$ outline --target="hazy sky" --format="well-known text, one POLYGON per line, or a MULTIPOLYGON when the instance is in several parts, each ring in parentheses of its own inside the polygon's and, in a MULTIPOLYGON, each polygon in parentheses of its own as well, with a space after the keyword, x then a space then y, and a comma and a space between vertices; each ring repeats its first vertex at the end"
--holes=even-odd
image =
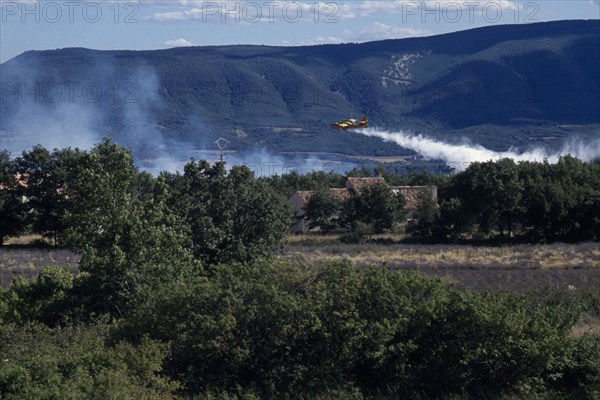
POLYGON ((182 0, 160 1, 148 0, 126 1, 1 1, 0 35, 0 63, 25 51, 71 47, 83 47, 97 49, 158 49, 176 46, 234 44, 297 45, 365 41, 430 35, 495 24, 526 23, 564 19, 600 19, 600 0, 540 0, 536 1, 488 0, 436 0, 416 1, 398 0, 376 1, 284 1, 271 0, 247 1, 194 1, 182 0))

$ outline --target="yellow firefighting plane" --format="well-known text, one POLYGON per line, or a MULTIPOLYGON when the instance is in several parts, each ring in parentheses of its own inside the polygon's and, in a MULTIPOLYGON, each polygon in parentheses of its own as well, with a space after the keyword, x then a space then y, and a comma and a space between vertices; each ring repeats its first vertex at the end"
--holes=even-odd
POLYGON ((338 121, 333 124, 332 125, 333 128, 342 130, 362 128, 366 128, 367 126, 368 116, 365 115, 358 124, 356 119, 351 119, 338 121))

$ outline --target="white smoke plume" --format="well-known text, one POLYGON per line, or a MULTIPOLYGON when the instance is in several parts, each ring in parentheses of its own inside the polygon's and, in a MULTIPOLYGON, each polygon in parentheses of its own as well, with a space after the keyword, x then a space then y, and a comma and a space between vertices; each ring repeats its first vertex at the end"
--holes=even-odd
MULTIPOLYGON (((255 149, 250 151, 230 151, 225 153, 224 158, 225 166, 227 171, 236 166, 246 166, 253 172, 256 177, 261 177, 287 174, 295 172, 301 175, 311 172, 321 172, 343 174, 360 165, 340 158, 323 159, 311 156, 305 157, 284 156, 271 153, 264 149, 255 149)), ((219 152, 214 150, 207 150, 198 149, 194 150, 181 151, 167 157, 163 157, 141 163, 141 167, 146 171, 154 175, 163 171, 183 173, 185 164, 191 159, 208 161, 212 164, 220 160, 219 152)))
POLYGON ((0 121, 0 149, 8 149, 14 158, 36 145, 40 145, 50 150, 70 147, 88 150, 101 141, 104 136, 110 136, 118 143, 133 150, 136 163, 144 165, 146 159, 151 159, 156 170, 175 170, 177 159, 169 153, 170 148, 190 147, 188 143, 181 140, 170 139, 165 136, 155 115, 163 109, 162 100, 160 96, 160 78, 155 70, 140 59, 130 70, 121 68, 116 60, 99 58, 95 62, 95 66, 88 71, 83 71, 70 81, 65 80, 59 70, 45 69, 35 62, 27 63, 17 59, 3 65, 7 72, 2 74, 0 85, 0 106, 7 108, 0 121))
POLYGON ((7 149, 17 156, 22 152, 29 150, 35 145, 41 145, 48 149, 59 149, 68 147, 84 149, 89 149, 102 138, 92 127, 98 119, 98 114, 88 107, 72 103, 59 104, 52 108, 45 107, 37 104, 32 104, 27 107, 21 107, 12 117, 13 121, 19 121, 18 125, 14 124, 12 126, 15 131, 10 134, 0 130, 0 149, 7 149), (70 132, 76 132, 76 134, 67 134, 70 132))
POLYGON ((504 158, 510 158, 516 161, 542 161, 547 160, 551 163, 557 162, 560 156, 569 154, 583 161, 591 161, 600 157, 600 138, 587 142, 572 140, 565 143, 559 151, 554 151, 540 147, 520 152, 513 147, 507 151, 494 151, 477 144, 470 143, 456 144, 447 143, 420 135, 415 135, 400 131, 393 132, 369 128, 357 132, 367 136, 380 138, 385 141, 395 143, 402 147, 413 150, 425 158, 441 160, 458 169, 464 169, 469 163, 476 162, 494 161, 504 158))
POLYGON ((286 157, 273 154, 265 150, 256 150, 251 152, 243 152, 226 157, 227 166, 243 165, 249 168, 253 172, 255 176, 265 176, 282 175, 296 172, 301 175, 311 172, 328 172, 343 174, 357 165, 341 160, 326 160, 316 157, 311 156, 305 157, 286 157))
MULTIPOLYGON (((95 67, 78 75, 73 81, 65 81, 59 70, 46 69, 35 63, 30 64, 16 59, 7 64, 0 83, 0 105, 4 111, 0 120, 0 150, 8 149, 14 157, 38 144, 50 150, 69 147, 89 150, 105 136, 110 136, 118 143, 132 150, 136 164, 143 170, 155 175, 162 171, 183 172, 184 165, 192 158, 215 162, 220 159, 211 140, 198 144, 205 135, 210 137, 210 127, 197 116, 189 116, 187 121, 180 121, 182 126, 194 126, 194 144, 167 134, 174 129, 163 125, 157 117, 164 109, 160 76, 154 68, 141 59, 131 68, 123 69, 115 59, 96 59, 95 67)), ((250 151, 229 153, 226 157, 227 168, 237 165, 247 165, 257 176, 280 175, 295 171, 302 173, 313 171, 324 171, 342 173, 356 166, 343 160, 324 160, 314 157, 303 158, 278 156, 261 149, 250 151)))

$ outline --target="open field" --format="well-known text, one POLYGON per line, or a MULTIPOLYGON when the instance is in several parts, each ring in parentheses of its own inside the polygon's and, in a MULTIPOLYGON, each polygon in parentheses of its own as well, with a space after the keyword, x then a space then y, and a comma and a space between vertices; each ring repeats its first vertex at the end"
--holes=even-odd
POLYGON ((9 237, 5 239, 5 244, 10 245, 14 245, 36 247, 42 247, 51 246, 50 240, 45 238, 41 235, 35 234, 29 234, 31 235, 26 235, 15 237, 9 237))
MULTIPOLYGON (((524 292, 535 288, 552 287, 568 288, 579 291, 597 292, 600 288, 600 246, 596 243, 537 245, 524 245, 505 247, 481 247, 454 245, 428 245, 332 244, 336 237, 330 236, 315 236, 308 244, 293 236, 278 257, 283 260, 298 264, 321 264, 328 261, 347 260, 358 266, 386 263, 392 268, 408 272, 416 271, 435 276, 443 276, 455 282, 460 287, 476 290, 506 290, 516 292, 524 292)), ((23 276, 27 279, 33 279, 44 266, 68 266, 75 274, 80 256, 67 250, 48 247, 38 248, 22 244, 32 242, 25 240, 13 241, 13 245, 0 248, 0 287, 8 287, 15 276, 23 276)), ((584 314, 572 329, 573 335, 579 337, 588 334, 600 335, 600 316, 584 314)))
POLYGON ((517 245, 502 247, 451 245, 415 245, 397 244, 393 245, 365 244, 350 245, 344 244, 296 244, 290 243, 279 256, 283 259, 296 263, 314 263, 318 264, 329 261, 347 260, 358 266, 386 263, 392 268, 407 271, 419 271, 427 274, 447 277, 461 286, 477 290, 494 289, 517 291, 522 291, 537 287, 550 286, 570 287, 584 289, 600 289, 600 246, 596 243, 537 245, 517 245))
MULTIPOLYGON (((344 244, 334 243, 334 236, 321 236, 308 244, 292 236, 278 258, 295 263, 320 264, 328 261, 347 260, 358 266, 387 263, 391 268, 407 271, 419 271, 427 274, 447 277, 461 286, 477 290, 495 289, 517 291, 523 291, 533 288, 547 286, 571 287, 576 289, 597 290, 600 286, 600 245, 595 243, 536 245, 518 245, 498 247, 484 246, 395 244, 391 245, 373 244, 344 244)), ((6 246, 0 249, 0 286, 9 286, 13 276, 20 275, 30 278, 37 276, 41 268, 48 266, 67 266, 75 272, 80 256, 64 249, 23 246, 6 246)))
POLYGON ((6 246, 0 249, 0 287, 8 287, 15 276, 23 276, 28 279, 36 277, 42 268, 49 266, 66 266, 76 273, 80 256, 70 251, 64 249, 50 248, 39 248, 15 246, 6 246))
MULTIPOLYGON (((596 293, 600 290, 600 245, 595 243, 536 245, 516 245, 499 247, 456 245, 416 245, 396 244, 392 245, 370 244, 333 244, 334 235, 288 238, 288 245, 279 257, 285 260, 299 264, 320 264, 330 261, 347 260, 358 266, 386 263, 392 268, 408 272, 418 271, 430 275, 445 277, 456 283, 460 287, 475 290, 498 290, 516 292, 525 292, 535 289, 554 287, 573 290, 573 294, 596 293)), ((586 335, 600 335, 600 317, 593 310, 587 310, 592 313, 585 312, 572 328, 572 335, 577 338, 586 335)))

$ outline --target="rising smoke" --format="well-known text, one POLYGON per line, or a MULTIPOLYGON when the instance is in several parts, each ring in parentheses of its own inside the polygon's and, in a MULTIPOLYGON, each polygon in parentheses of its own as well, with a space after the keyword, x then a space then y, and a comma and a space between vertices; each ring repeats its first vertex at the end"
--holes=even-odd
POLYGON ((3 108, 0 147, 9 149, 14 156, 36 145, 41 145, 49 149, 70 147, 88 150, 105 136, 113 137, 120 143, 133 149, 134 153, 143 154, 150 151, 164 150, 165 140, 153 116, 155 110, 160 109, 159 78, 152 68, 146 67, 141 61, 128 72, 119 69, 113 59, 94 59, 94 66, 88 70, 75 72, 68 81, 62 71, 39 67, 35 61, 16 59, 2 65, 1 99, 3 108))
POLYGON ((2 108, 0 130, 0 149, 8 149, 14 157, 36 145, 40 145, 50 150, 70 147, 89 150, 106 136, 113 138, 116 142, 131 149, 138 165, 150 164, 153 172, 164 170, 174 171, 179 168, 179 159, 170 150, 193 147, 187 142, 166 137, 163 133, 166 129, 159 122, 156 117, 164 107, 160 94, 160 79, 154 68, 139 59, 131 68, 122 68, 116 60, 104 57, 96 57, 92 67, 88 70, 72 73, 69 81, 65 78, 64 71, 41 67, 35 59, 14 59, 2 65, 1 100, 2 108))
POLYGON ((47 107, 37 104, 32 104, 28 106, 19 107, 18 111, 11 116, 11 120, 7 125, 8 131, 0 131, 0 148, 9 150, 15 156, 26 150, 30 149, 37 144, 49 149, 72 147, 73 148, 88 149, 98 142, 101 136, 92 128, 97 122, 97 114, 86 107, 78 104, 61 104, 51 107, 47 107), (66 134, 69 132, 76 132, 76 134, 66 134))
MULTIPOLYGON (((94 68, 79 73, 74 81, 65 81, 63 71, 54 71, 14 59, 2 65, 1 99, 0 149, 8 148, 14 156, 39 144, 49 149, 70 147, 88 150, 105 136, 113 137, 116 142, 131 148, 139 167, 153 173, 161 171, 182 171, 184 165, 191 157, 217 161, 219 156, 206 157, 202 154, 191 154, 186 150, 196 148, 191 143, 174 138, 178 134, 166 136, 164 132, 170 132, 169 127, 162 126, 156 116, 164 110, 160 78, 154 69, 142 60, 137 60, 137 65, 124 69, 113 59, 94 60, 94 68)), ((524 151, 512 149, 500 153, 472 143, 451 144, 420 135, 414 135, 401 131, 393 132, 369 128, 357 132, 372 137, 377 137, 415 151, 426 159, 443 160, 455 168, 462 169, 471 162, 511 158, 517 161, 543 161, 556 162, 561 154, 570 154, 587 162, 600 156, 600 138, 587 142, 573 140, 566 142, 558 152, 539 147, 524 151)), ((227 156, 228 166, 246 165, 260 176, 292 172, 331 171, 342 173, 357 165, 336 161, 325 161, 318 158, 288 158, 274 155, 262 150, 233 154, 227 156)), ((195 116, 190 116, 188 121, 179 121, 181 126, 198 126, 198 131, 193 134, 196 140, 207 134, 205 125, 195 116)), ((204 149, 214 149, 211 141, 205 144, 204 149)))
POLYGON ((542 161, 546 160, 551 163, 557 162, 560 156, 569 154, 584 161, 591 161, 600 157, 600 138, 587 142, 576 140, 566 141, 559 151, 553 151, 540 147, 521 152, 516 149, 512 148, 507 151, 494 151, 477 144, 468 143, 456 144, 447 143, 420 135, 414 135, 401 131, 392 132, 371 128, 358 131, 363 135, 380 138, 385 141, 395 143, 402 147, 413 150, 426 159, 441 160, 458 169, 464 169, 469 163, 499 160, 503 158, 510 158, 516 161, 542 161))
MULTIPOLYGON (((182 172, 185 164, 192 158, 215 162, 220 159, 217 153, 211 139, 198 148, 197 143, 204 141, 203 136, 211 136, 206 125, 195 115, 183 117, 178 126, 193 126, 196 145, 184 140, 173 138, 181 135, 168 126, 164 126, 157 117, 166 109, 162 98, 160 77, 154 68, 141 59, 136 60, 136 65, 126 68, 120 67, 116 60, 105 57, 95 57, 93 68, 76 73, 69 82, 65 80, 64 71, 50 69, 37 64, 35 59, 14 59, 2 65, 2 77, 0 98, 3 107, 0 128, 0 149, 8 149, 14 157, 36 145, 40 145, 48 149, 77 148, 88 151, 106 136, 112 137, 118 144, 131 148, 138 167, 155 175, 162 171, 182 172)), ((315 157, 306 158, 277 156, 259 148, 259 150, 227 154, 225 166, 246 165, 258 176, 279 175, 291 172, 325 171, 342 173, 356 166, 339 160, 325 161, 315 157)))
POLYGON ((315 172, 319 171, 343 174, 357 165, 340 159, 335 159, 325 160, 314 156, 302 157, 284 157, 272 154, 264 150, 234 154, 226 158, 228 166, 244 165, 254 172, 255 176, 263 176, 282 175, 294 172, 301 174, 305 174, 309 172, 315 172))

